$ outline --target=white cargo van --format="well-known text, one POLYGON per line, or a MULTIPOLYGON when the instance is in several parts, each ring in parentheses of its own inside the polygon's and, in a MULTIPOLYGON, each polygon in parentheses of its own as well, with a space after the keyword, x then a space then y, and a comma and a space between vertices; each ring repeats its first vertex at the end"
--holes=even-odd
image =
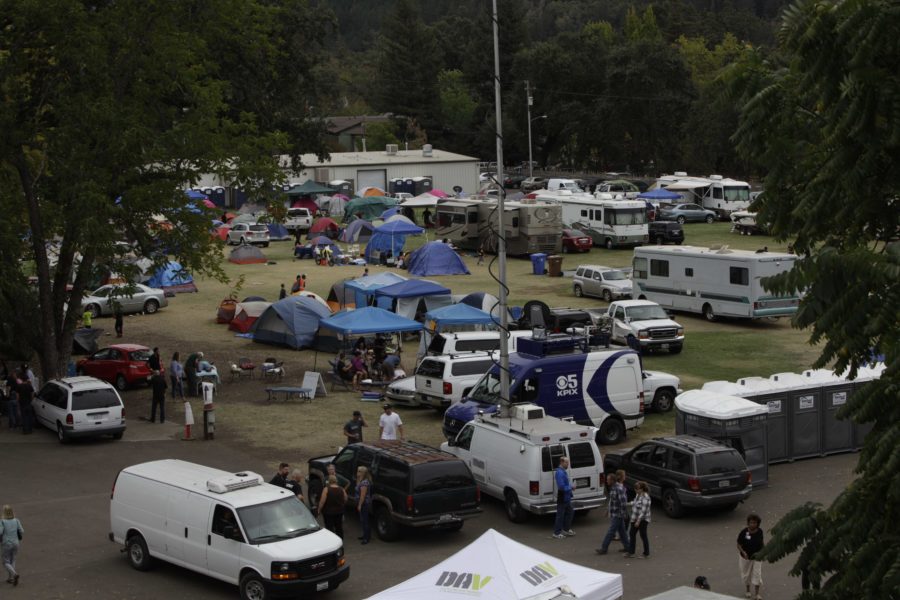
POLYGON ((443 444, 441 449, 457 456, 467 463, 482 492, 504 501, 508 518, 515 522, 522 522, 530 514, 548 514, 556 512, 556 494, 554 471, 561 457, 566 456, 570 461, 568 472, 573 489, 572 507, 577 511, 586 511, 600 506, 604 503, 603 464, 600 452, 595 442, 596 429, 545 415, 544 409, 533 404, 518 404, 511 407, 510 417, 499 417, 493 414, 481 416, 465 425, 455 439, 443 444))
POLYGON ((239 586, 241 597, 261 600, 278 595, 301 595, 336 589, 349 575, 341 539, 320 527, 308 508, 289 490, 265 483, 260 475, 249 472, 231 473, 179 460, 170 459, 144 463, 125 468, 118 475, 113 487, 110 505, 111 541, 124 545, 129 562, 137 570, 147 570, 154 559, 160 559, 239 586))

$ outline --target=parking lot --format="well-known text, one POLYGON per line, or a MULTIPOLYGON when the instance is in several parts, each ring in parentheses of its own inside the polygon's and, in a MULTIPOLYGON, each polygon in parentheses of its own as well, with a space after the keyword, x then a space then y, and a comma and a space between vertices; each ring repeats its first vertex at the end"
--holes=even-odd
MULTIPOLYGON (((244 445, 225 440, 181 442, 176 424, 155 425, 131 418, 124 441, 96 440, 60 445, 51 431, 39 429, 30 437, 0 429, 3 475, 0 502, 14 505, 26 531, 19 561, 21 581, 17 588, 4 588, 4 597, 59 599, 237 598, 237 588, 177 567, 160 564, 147 574, 132 570, 117 546, 107 540, 109 494, 118 469, 135 463, 164 458, 179 458, 229 470, 252 469, 269 479, 270 462, 259 453, 245 451, 244 445)), ((357 544, 358 525, 354 517, 347 517, 347 554, 351 567, 351 578, 328 598, 361 599, 400 582, 456 552, 491 527, 523 543, 534 546, 564 560, 624 575, 625 599, 638 599, 692 581, 697 574, 707 575, 715 591, 741 597, 734 540, 748 511, 762 514, 764 530, 772 526, 781 514, 807 500, 829 503, 852 478, 857 455, 846 454, 771 467, 769 486, 755 491, 750 500, 733 512, 693 515, 677 521, 667 518, 656 505, 650 530, 652 553, 651 560, 627 559, 614 552, 600 558, 593 551, 606 529, 606 519, 600 510, 575 519, 575 538, 553 540, 551 518, 533 518, 522 526, 509 523, 500 503, 489 499, 483 503, 484 513, 457 533, 414 531, 398 542, 389 544, 376 540, 364 547, 357 544)), ((790 561, 764 567, 764 594, 767 599, 792 598, 799 590, 799 580, 788 576, 790 561)))

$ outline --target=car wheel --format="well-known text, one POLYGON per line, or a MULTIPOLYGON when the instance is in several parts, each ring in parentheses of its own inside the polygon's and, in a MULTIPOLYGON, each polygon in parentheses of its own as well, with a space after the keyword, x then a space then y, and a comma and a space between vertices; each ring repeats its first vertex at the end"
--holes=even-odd
POLYGON ((92 318, 99 318, 101 315, 101 309, 99 305, 95 304, 91 304, 86 308, 91 314, 92 318))
POLYGON ((682 505, 676 491, 672 488, 666 488, 662 494, 663 511, 671 518, 680 518, 684 512, 682 505))
POLYGON ((676 220, 678 223, 683 225, 685 222, 685 217, 683 216, 678 216, 676 220))
POLYGON ((125 391, 127 387, 127 381, 124 376, 124 375, 120 374, 116 376, 115 383, 116 388, 120 391, 125 391))
POLYGON ((393 519, 388 508, 381 504, 376 510, 375 517, 376 532, 379 538, 384 541, 396 541, 400 536, 400 530, 399 526, 393 519))
POLYGON ((596 437, 597 444, 616 444, 621 442, 625 437, 625 430, 623 422, 615 418, 607 418, 601 425, 596 437))
POLYGON ((117 432, 119 433, 112 434, 112 438, 115 440, 121 440, 123 437, 123 432, 117 432))
POLYGON ((605 243, 605 248, 611 251, 614 247, 613 240, 610 238, 606 238, 605 243))
POLYGON ((149 553, 145 540, 141 535, 135 534, 128 538, 126 542, 126 550, 129 562, 134 569, 141 571, 148 571, 151 565, 152 559, 149 553))
POLYGON ((680 354, 683 348, 683 345, 679 344, 677 345, 671 345, 669 350, 671 355, 672 354, 680 354))
POLYGON ((504 502, 508 519, 515 523, 523 523, 527 518, 528 514, 522 508, 517 495, 515 491, 511 489, 507 489, 504 494, 504 502))
POLYGON ((611 292, 607 289, 604 289, 602 293, 603 298, 607 303, 611 303, 612 301, 612 296, 611 292))
POLYGON ((258 574, 252 572, 244 575, 240 580, 239 588, 240 594, 242 600, 265 600, 267 597, 266 589, 263 580, 258 574))
POLYGON ((707 215, 705 219, 706 223, 711 224, 715 221, 715 220, 714 216, 710 215, 707 215))
POLYGON ((705 319, 709 322, 716 322, 716 316, 710 304, 704 304, 702 309, 702 313, 705 319))
POLYGON ((60 443, 64 444, 68 442, 68 438, 64 429, 61 423, 57 423, 57 436, 60 443))
POLYGON ((574 285, 574 295, 577 297, 582 297, 583 295, 582 289, 581 286, 576 285, 575 287, 574 285))
POLYGON ((153 314, 157 312, 159 308, 159 301, 152 299, 145 301, 144 308, 144 312, 147 314, 153 314))
POLYGON ((652 402, 652 408, 657 412, 667 412, 671 411, 674 405, 674 401, 675 395, 672 390, 668 389, 657 390, 652 402))

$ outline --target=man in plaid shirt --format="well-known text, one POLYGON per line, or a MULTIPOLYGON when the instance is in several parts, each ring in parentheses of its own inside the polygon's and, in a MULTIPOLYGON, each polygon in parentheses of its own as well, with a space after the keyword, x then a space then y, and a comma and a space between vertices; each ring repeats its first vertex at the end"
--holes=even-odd
POLYGON ((607 478, 607 483, 609 487, 608 504, 608 512, 610 520, 610 525, 600 548, 596 549, 596 553, 602 555, 606 554, 616 532, 620 533, 619 538, 623 544, 623 553, 629 549, 629 540, 625 524, 627 520, 627 494, 624 486, 625 474, 624 470, 619 470, 614 477, 611 473, 607 478))

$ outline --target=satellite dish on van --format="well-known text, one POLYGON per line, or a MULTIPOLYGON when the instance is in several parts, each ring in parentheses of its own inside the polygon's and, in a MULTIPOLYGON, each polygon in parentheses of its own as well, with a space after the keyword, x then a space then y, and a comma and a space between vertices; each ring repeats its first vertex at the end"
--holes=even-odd
POLYGON ((463 188, 461 186, 457 185, 452 187, 453 191, 458 194, 462 192, 463 190, 463 188))

